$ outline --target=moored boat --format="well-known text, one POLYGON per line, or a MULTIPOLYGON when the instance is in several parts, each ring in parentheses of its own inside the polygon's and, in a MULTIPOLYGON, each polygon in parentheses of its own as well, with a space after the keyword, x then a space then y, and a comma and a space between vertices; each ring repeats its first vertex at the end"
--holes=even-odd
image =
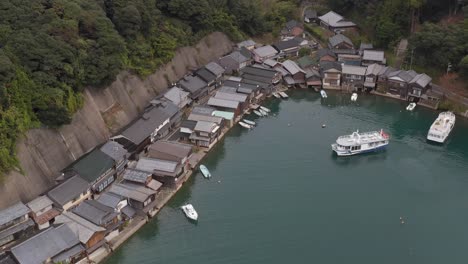
POLYGON ((257 124, 253 121, 247 119, 243 119, 243 122, 249 125, 254 126, 257 124))
POLYGON ((262 113, 257 110, 253 110, 253 113, 257 115, 258 116, 262 117, 264 115, 262 113))
POLYGON ((253 128, 252 127, 252 126, 248 124, 241 121, 239 121, 238 124, 243 127, 249 129, 253 128))
POLYGON ((382 130, 380 131, 374 131, 361 133, 358 131, 354 132, 350 135, 341 136, 337 139, 335 144, 332 144, 332 150, 339 156, 347 156, 359 154, 369 152, 373 152, 385 148, 389 143, 390 136, 382 130))
POLYGON ((449 135, 453 128, 455 124, 456 118, 455 116, 452 112, 448 111, 446 112, 441 112, 435 121, 434 121, 429 130, 427 137, 428 140, 433 141, 439 143, 444 143, 446 139, 449 135))
POLYGON ((181 206, 181 208, 186 216, 188 218, 192 220, 197 221, 198 217, 198 214, 192 204, 188 204, 181 206))
POLYGON ((358 95, 357 93, 353 93, 351 97, 351 101, 357 101, 358 95))
POLYGON ((272 111, 268 108, 263 106, 260 106, 260 109, 268 113, 269 113, 272 111))
POLYGON ((322 98, 327 98, 327 93, 323 90, 321 90, 320 93, 322 98))
POLYGON ((264 116, 267 116, 268 114, 269 113, 260 108, 258 111, 264 116))
POLYGON ((279 92, 279 94, 282 98, 286 99, 290 97, 284 92, 279 92))
POLYGON ((416 106, 416 103, 413 102, 409 104, 406 108, 406 110, 411 111, 413 111, 416 106))
POLYGON ((274 97, 279 99, 280 98, 282 97, 277 93, 276 92, 274 93, 273 94, 274 97))
POLYGON ((199 166, 199 168, 201 172, 205 178, 211 178, 211 174, 207 167, 206 166, 202 164, 202 165, 199 166))

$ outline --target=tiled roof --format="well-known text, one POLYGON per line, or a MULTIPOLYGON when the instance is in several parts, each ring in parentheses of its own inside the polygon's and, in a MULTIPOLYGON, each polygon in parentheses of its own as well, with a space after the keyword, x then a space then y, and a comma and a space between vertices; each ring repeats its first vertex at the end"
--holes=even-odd
POLYGON ((30 209, 25 205, 23 203, 19 202, 14 205, 0 211, 0 226, 12 221, 29 213, 30 209))
POLYGON ((80 177, 78 176, 73 176, 62 183, 55 187, 47 193, 47 196, 53 200, 53 201, 62 206, 69 202, 73 199, 77 197, 81 194, 85 192, 89 189, 89 183, 80 177))

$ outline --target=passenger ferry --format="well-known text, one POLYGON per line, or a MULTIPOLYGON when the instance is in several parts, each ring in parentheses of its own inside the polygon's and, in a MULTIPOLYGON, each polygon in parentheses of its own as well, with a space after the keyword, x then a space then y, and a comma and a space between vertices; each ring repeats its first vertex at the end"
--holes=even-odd
POLYGON ((452 112, 448 111, 446 112, 441 112, 438 117, 431 126, 428 133, 427 138, 428 140, 440 143, 444 143, 446 139, 452 130, 455 124, 456 117, 455 116, 452 112))
POLYGON ((339 156, 347 156, 376 151, 385 148, 389 143, 390 136, 382 130, 376 131, 361 133, 358 131, 354 132, 350 135, 341 136, 337 139, 335 144, 332 144, 332 150, 339 156))

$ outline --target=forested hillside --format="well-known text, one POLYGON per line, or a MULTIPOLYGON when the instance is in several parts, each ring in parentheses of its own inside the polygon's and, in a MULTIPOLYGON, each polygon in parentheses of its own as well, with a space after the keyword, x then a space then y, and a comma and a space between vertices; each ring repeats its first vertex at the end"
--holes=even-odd
POLYGON ((121 70, 128 70, 144 77, 172 58, 176 49, 194 43, 208 32, 221 31, 227 34, 234 40, 240 40, 246 35, 255 35, 271 31, 279 26, 294 15, 298 1, 272 1, 266 9, 261 0, 32 0, 28 1, 16 0, 0 1, 0 175, 18 165, 15 156, 16 141, 21 134, 30 128, 42 126, 57 127, 70 122, 73 114, 82 104, 81 93, 85 87, 92 86, 95 90, 112 82, 121 70))

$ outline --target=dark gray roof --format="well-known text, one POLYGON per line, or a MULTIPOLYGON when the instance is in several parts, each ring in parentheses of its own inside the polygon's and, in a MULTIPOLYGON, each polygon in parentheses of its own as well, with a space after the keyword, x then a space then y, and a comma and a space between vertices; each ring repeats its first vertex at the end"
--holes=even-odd
MULTIPOLYGON (((254 75, 262 77, 270 78, 271 79, 277 75, 277 71, 276 71, 272 69, 267 69, 259 68, 251 66, 246 66, 242 71, 243 74, 247 74, 254 75)), ((270 81, 271 83, 271 80, 270 81)))
POLYGON ((300 24, 299 22, 295 20, 291 20, 286 23, 285 28, 289 31, 293 29, 294 27, 301 26, 301 22, 300 24))
POLYGON ((153 150, 173 156, 182 159, 187 157, 191 154, 192 150, 192 146, 190 145, 176 142, 166 141, 160 140, 162 141, 157 141, 154 143, 149 147, 149 151, 153 150))
POLYGON ((190 98, 188 98, 189 93, 185 91, 178 87, 175 86, 170 89, 164 94, 164 97, 169 100, 176 105, 181 108, 185 107, 185 106, 191 102, 190 98))
POLYGON ((366 50, 373 49, 373 45, 370 43, 361 43, 360 46, 359 50, 360 49, 362 51, 366 50))
POLYGON ((114 194, 107 192, 105 192, 100 195, 100 197, 96 200, 100 203, 104 205, 115 209, 118 205, 122 199, 114 194))
POLYGON ((388 77, 390 74, 398 70, 390 66, 388 67, 384 67, 379 71, 378 76, 388 77))
POLYGON ((97 232, 102 232, 106 230, 106 229, 93 223, 78 215, 73 212, 65 211, 58 215, 55 219, 55 223, 63 223, 67 225, 74 233, 78 235, 79 240, 85 245, 97 232))
POLYGON ((417 75, 417 73, 413 71, 409 71, 399 70, 388 74, 388 77, 394 79, 396 78, 408 83, 417 75))
POLYGON ((340 63, 336 62, 331 62, 325 61, 320 63, 320 67, 322 71, 326 71, 331 69, 335 69, 341 71, 342 69, 342 67, 340 63))
POLYGON ((299 43, 298 39, 294 38, 289 40, 280 41, 272 45, 279 51, 281 51, 292 48, 299 47, 300 41, 299 43))
POLYGON ((205 67, 206 69, 215 75, 218 76, 222 75, 225 71, 224 68, 217 63, 215 62, 211 62, 205 65, 205 67))
POLYGON ((72 257, 73 257, 85 251, 85 248, 80 244, 79 244, 59 254, 52 258, 52 261, 55 263, 60 262, 64 262, 69 263, 65 261, 67 261, 72 257))
POLYGON ((213 108, 208 106, 203 105, 201 106, 197 106, 193 107, 193 108, 191 113, 201 115, 206 115, 211 116, 212 112, 216 110, 216 109, 213 108))
POLYGON ((237 88, 245 88, 249 89, 254 90, 254 91, 258 89, 258 87, 256 85, 243 82, 240 82, 232 80, 227 80, 223 83, 224 85, 225 86, 237 88))
POLYGON ((337 34, 330 38, 329 37, 329 42, 331 45, 333 47, 339 44, 344 42, 345 43, 350 44, 348 45, 353 45, 352 41, 347 37, 341 34, 337 34))
POLYGON ((14 205, 0 211, 0 226, 12 221, 29 213, 31 211, 30 210, 27 206, 20 202, 19 202, 14 205))
POLYGON ((123 159, 125 159, 128 153, 126 149, 120 144, 118 142, 112 141, 107 141, 100 149, 101 151, 110 157, 115 161, 117 162, 123 159))
POLYGON ((150 158, 140 158, 136 166, 136 169, 152 173, 155 171, 161 171, 171 173, 177 172, 176 171, 178 163, 176 162, 150 158))
POLYGON ((216 80, 217 76, 212 73, 205 68, 201 68, 195 72, 196 75, 206 82, 209 83, 216 80))
POLYGON ((110 190, 109 191, 120 196, 125 198, 129 198, 140 202, 144 202, 152 195, 156 194, 156 191, 150 189, 140 185, 131 184, 127 183, 118 183, 120 184, 116 184, 112 185, 110 190))
POLYGON ((233 109, 237 109, 239 105, 239 102, 215 98, 213 97, 212 97, 208 100, 207 104, 211 106, 218 107, 228 108, 233 109))
POLYGON ((182 88, 187 91, 191 93, 191 94, 195 93, 200 90, 207 86, 206 82, 197 76, 189 75, 190 76, 185 76, 179 83, 182 88))
POLYGON ((242 94, 238 93, 231 93, 227 92, 217 91, 215 95, 215 98, 227 100, 236 101, 242 103, 246 102, 247 98, 247 95, 242 94))
POLYGON ((0 264, 17 264, 10 255, 5 252, 1 253, 0 258, 0 264))
POLYGON ((329 49, 319 49, 316 54, 317 58, 319 58, 319 59, 327 55, 333 57, 333 58, 337 58, 337 56, 334 52, 329 49))
POLYGON ((340 15, 332 11, 330 11, 324 15, 319 17, 319 19, 331 26, 334 27, 352 27, 356 25, 353 22, 347 21, 340 15))
POLYGON ((104 205, 94 200, 86 200, 78 205, 77 207, 73 209, 73 213, 74 213, 87 220, 97 225, 102 225, 109 221, 117 216, 113 208, 104 205))
POLYGON ((356 54, 356 50, 354 49, 332 49, 332 53, 333 52, 336 54, 356 54))
POLYGON ((125 180, 126 180, 134 182, 142 183, 144 184, 152 175, 152 173, 135 169, 127 169, 124 171, 123 178, 125 180))
POLYGON ((250 59, 252 58, 252 54, 250 50, 245 47, 241 47, 239 51, 245 58, 250 59))
POLYGON ((181 127, 186 128, 190 128, 188 129, 193 130, 195 127, 197 123, 197 121, 184 120, 183 122, 182 120, 181 127))
POLYGON ((239 51, 235 51, 228 55, 228 56, 238 63, 242 63, 247 62, 250 58, 249 56, 245 56, 248 54, 244 53, 246 52, 242 53, 239 51))
POLYGON ((47 196, 53 200, 56 203, 62 206, 69 202, 73 199, 77 197, 82 193, 86 192, 89 188, 89 183, 80 177, 78 176, 73 176, 62 183, 55 187, 47 193, 47 196))
POLYGON ((129 218, 133 218, 135 216, 136 212, 131 206, 128 205, 126 206, 125 207, 121 209, 121 213, 125 215, 129 218))
POLYGON ((53 204, 53 201, 48 198, 48 197, 44 195, 36 198, 27 204, 27 205, 31 210, 33 212, 37 212, 53 204))
POLYGON ((61 225, 57 227, 52 227, 32 237, 11 249, 12 254, 20 264, 42 264, 48 259, 53 257, 71 248, 80 243, 80 242, 76 234, 66 225, 61 225))
POLYGON ((410 82, 411 83, 415 83, 421 86, 422 87, 426 87, 432 80, 433 79, 429 76, 423 73, 424 74, 419 74, 414 77, 410 82))
POLYGON ((113 168, 115 161, 110 157, 98 149, 95 149, 90 152, 82 156, 70 166, 65 170, 71 170, 75 172, 82 178, 90 183, 94 183, 102 174, 109 170, 113 168))
POLYGON ((228 93, 237 93, 237 87, 223 86, 217 90, 223 92, 228 93))
POLYGON ((146 111, 143 115, 124 130, 121 134, 132 142, 136 145, 140 144, 154 132, 156 128, 163 124, 169 117, 163 110, 158 107, 153 107, 146 111))
POLYGON ((306 9, 304 13, 304 17, 310 19, 317 18, 317 11, 309 8, 307 9, 306 9))
POLYGON ((0 240, 4 240, 3 239, 13 235, 21 231, 23 231, 35 225, 34 221, 30 218, 24 222, 15 225, 1 231, 0 234, 0 240))
POLYGON ((278 52, 275 48, 270 45, 266 45, 258 48, 252 51, 256 54, 256 55, 262 58, 267 57, 271 57, 275 56, 278 52))

